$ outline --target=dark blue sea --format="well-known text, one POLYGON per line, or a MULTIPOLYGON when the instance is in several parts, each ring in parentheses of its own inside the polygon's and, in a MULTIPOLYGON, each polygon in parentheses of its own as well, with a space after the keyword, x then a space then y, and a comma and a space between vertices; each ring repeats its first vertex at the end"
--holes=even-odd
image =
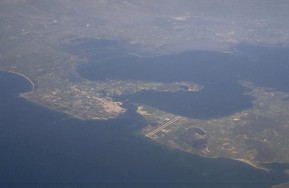
MULTIPOLYGON (((253 99, 243 95, 244 89, 236 81, 242 77, 254 79, 252 72, 257 70, 239 65, 237 58, 216 53, 194 52, 193 55, 187 51, 182 57, 169 56, 165 61, 159 57, 149 59, 149 61, 126 55, 124 60, 119 59, 119 65, 118 74, 115 73, 116 60, 106 60, 107 65, 93 62, 79 67, 79 74, 92 80, 111 79, 123 79, 146 80, 166 82, 192 80, 205 86, 202 94, 175 93, 191 101, 191 105, 181 104, 176 111, 172 108, 175 104, 165 104, 165 100, 154 103, 163 93, 149 92, 139 93, 132 96, 124 96, 120 98, 127 102, 128 112, 118 118, 106 121, 83 121, 72 118, 64 114, 39 106, 19 97, 19 93, 31 90, 31 86, 29 82, 20 76, 0 71, 0 188, 11 188, 84 187, 161 187, 236 188, 268 188, 275 184, 289 180, 282 170, 289 168, 288 164, 269 164, 272 171, 268 172, 254 168, 243 163, 223 158, 212 159, 204 158, 173 149, 168 148, 143 137, 137 133, 145 125, 143 119, 137 115, 131 103, 138 102, 143 102, 168 111, 175 112, 190 117, 203 118, 217 117, 227 115, 251 106, 253 99), (177 73, 171 70, 173 61, 180 61, 180 67, 173 67, 177 73), (188 57, 195 59, 199 64, 189 64, 188 57), (198 102, 201 109, 193 107, 193 103, 198 102), (154 61, 163 63, 163 65, 153 65, 154 61), (136 62, 141 67, 135 66, 130 62, 136 62), (145 75, 141 75, 142 71, 147 71, 145 75), (185 71, 182 75, 180 79, 180 71, 185 71), (90 73, 93 67, 98 68, 90 73), (182 70, 182 65, 187 68, 182 70), (134 72, 139 68, 139 73, 134 72), (222 66, 216 64, 221 62, 222 66), (123 66, 127 67, 122 70, 123 66)), ((263 83, 261 79, 257 84, 272 85, 281 90, 288 90, 283 84, 275 85, 275 81, 263 83)), ((165 99, 177 99, 181 98, 170 94, 165 94, 165 99)), ((256 58, 253 53, 250 57, 241 56, 243 59, 256 58)), ((278 70, 281 77, 283 70, 278 70)), ((287 83, 287 79, 282 81, 287 83)))

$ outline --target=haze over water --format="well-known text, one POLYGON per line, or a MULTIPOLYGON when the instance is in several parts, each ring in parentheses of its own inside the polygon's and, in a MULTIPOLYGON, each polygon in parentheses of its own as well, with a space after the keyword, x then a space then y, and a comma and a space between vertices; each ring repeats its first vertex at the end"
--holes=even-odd
POLYGON ((199 188, 270 188, 274 185, 289 181, 289 165, 280 162, 289 162, 289 84, 289 1, 255 0, 232 1, 228 0, 136 0, 0 0, 0 188, 45 188, 114 187, 199 188), (206 158, 183 152, 192 149, 201 155, 230 157, 253 163, 276 161, 281 163, 260 164, 273 170, 267 172, 238 161, 221 158, 206 158), (203 89, 198 92, 190 92, 196 83, 203 89), (114 119, 105 120, 91 120, 112 118, 121 113, 125 113, 114 119), (139 90, 142 86, 153 90, 139 90), (209 153, 201 153, 205 147, 209 153), (176 147, 170 148, 174 142, 176 147))
POLYGON ((1 154, 0 159, 0 181, 1 187, 69 187, 74 186, 91 187, 100 186, 113 187, 118 186, 137 187, 190 187, 194 185, 201 187, 210 187, 213 183, 215 187, 231 187, 243 185, 247 187, 268 187, 286 177, 279 171, 268 173, 251 167, 240 162, 224 159, 208 159, 177 151, 155 144, 133 133, 142 127, 142 120, 131 108, 128 113, 117 119, 106 121, 81 121, 70 118, 65 115, 33 104, 18 96, 18 92, 29 91, 29 82, 16 75, 0 71, 1 106, 0 111, 1 126, 0 143, 1 154))
MULTIPOLYGON (((119 100, 128 100, 149 105, 172 113, 188 117, 197 118, 216 118, 225 116, 252 107, 252 102, 254 98, 244 94, 245 90, 239 83, 240 80, 250 81, 261 86, 265 86, 284 91, 289 91, 289 79, 288 75, 289 69, 289 47, 239 45, 236 49, 238 49, 238 54, 232 54, 208 51, 193 51, 176 54, 153 57, 138 57, 129 55, 118 58, 114 58, 111 54, 111 50, 106 51, 109 55, 105 57, 105 50, 99 57, 97 54, 93 56, 90 63, 81 65, 77 70, 81 76, 90 80, 103 81, 108 79, 115 80, 134 80, 169 83, 175 82, 186 81, 197 83, 205 87, 199 92, 187 92, 183 91, 174 93, 150 91, 145 91, 128 96, 121 96, 116 98, 119 100)), ((89 43, 90 50, 93 51, 93 45, 89 43)), ((98 48, 98 42, 95 48, 98 48)))
MULTIPOLYGON (((200 187, 211 187, 213 182, 214 187, 268 187, 286 179, 283 169, 288 169, 288 165, 271 164, 273 171, 267 172, 253 168, 243 163, 227 159, 209 159, 196 156, 161 146, 133 133, 145 126, 142 118, 135 113, 135 109, 131 106, 128 112, 117 119, 106 121, 82 121, 71 118, 63 114, 33 104, 18 96, 19 92, 29 91, 30 83, 19 76, 4 72, 0 72, 1 102, 1 120, 0 147, 1 151, 0 164, 0 183, 5 187, 36 187, 40 185, 44 187, 65 187, 83 185, 90 188, 100 184, 112 187, 122 185, 126 187, 135 187, 135 185, 146 187, 190 187, 194 185, 200 187)), ((252 98, 242 95, 244 90, 237 83, 238 78, 243 77, 237 75, 231 64, 237 65, 233 56, 214 53, 210 57, 206 56, 212 52, 194 52, 193 55, 186 52, 182 58, 203 57, 214 60, 223 60, 219 66, 209 66, 198 64, 199 70, 194 70, 194 65, 189 64, 185 61, 180 61, 185 66, 191 66, 188 72, 182 75, 193 81, 205 85, 208 95, 202 99, 206 100, 220 100, 219 105, 224 103, 225 98, 235 97, 241 97, 240 104, 223 112, 212 112, 209 117, 224 115, 241 109, 250 107, 252 98), (201 72, 206 78, 194 75, 189 71, 201 72), (225 86, 234 86, 234 91, 228 90, 225 86)), ((164 82, 183 81, 183 78, 164 78, 169 75, 174 76, 174 72, 170 74, 155 74, 155 78, 151 77, 142 77, 164 82)), ((131 96, 123 96, 133 101, 150 101, 154 92, 148 92, 131 96)), ((151 60, 144 66, 142 61, 134 57, 127 57, 141 62, 142 70, 152 71, 150 70, 161 71, 164 64, 156 64, 152 70, 148 65, 153 65, 151 60)), ((110 74, 109 79, 133 78, 134 70, 131 75, 127 74, 110 74)), ((208 104, 201 113, 195 112, 189 115, 202 117, 207 108, 213 107, 208 104)), ((137 69, 128 61, 119 61, 121 67, 127 63, 132 70, 137 69)), ((173 65, 173 60, 179 59, 175 57, 170 57, 171 61, 167 61, 167 71, 172 70, 168 67, 173 65)), ((189 96, 189 100, 200 97, 196 94, 189 96)), ((171 106, 161 106, 162 101, 155 106, 162 108, 166 108, 171 106)), ((85 68, 80 68, 80 75, 84 75, 85 68)), ((184 98, 187 93, 177 93, 184 98)), ((174 99, 175 96, 168 95, 167 98, 174 99)), ((206 101, 201 100, 201 105, 206 104, 206 101)), ((93 64, 83 65, 92 68, 93 64)), ((113 62, 112 66, 110 71, 114 71, 113 62)), ((184 71, 180 67, 175 70, 184 71)), ((102 69, 101 73, 107 74, 102 69)), ((207 63, 203 59, 201 63, 207 63)), ((88 71, 87 76, 91 76, 88 71)))

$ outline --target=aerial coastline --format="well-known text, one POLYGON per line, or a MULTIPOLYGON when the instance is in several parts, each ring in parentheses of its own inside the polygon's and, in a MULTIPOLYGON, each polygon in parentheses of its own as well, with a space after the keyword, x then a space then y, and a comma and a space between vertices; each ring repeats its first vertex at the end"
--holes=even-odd
POLYGON ((0 71, 6 72, 10 73, 15 74, 24 78, 28 81, 29 81, 32 87, 31 91, 28 93, 33 93, 33 92, 36 88, 36 83, 35 83, 27 76, 21 73, 15 72, 10 70, 2 69, 0 67, 0 71))

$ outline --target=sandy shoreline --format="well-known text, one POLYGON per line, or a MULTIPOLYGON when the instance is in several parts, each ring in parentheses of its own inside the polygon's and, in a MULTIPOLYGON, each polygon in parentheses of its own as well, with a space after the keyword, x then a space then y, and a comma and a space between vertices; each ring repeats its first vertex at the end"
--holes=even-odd
POLYGON ((2 69, 0 67, 0 71, 6 72, 10 73, 15 74, 24 78, 30 82, 32 86, 32 88, 31 92, 33 92, 35 89, 35 84, 30 78, 23 74, 16 72, 8 70, 2 69))

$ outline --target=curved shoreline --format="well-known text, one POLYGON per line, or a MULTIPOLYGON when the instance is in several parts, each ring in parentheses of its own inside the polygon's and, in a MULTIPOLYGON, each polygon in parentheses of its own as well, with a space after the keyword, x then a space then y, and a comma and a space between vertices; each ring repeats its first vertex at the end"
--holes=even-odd
POLYGON ((32 86, 32 90, 29 92, 33 92, 35 89, 35 84, 30 78, 23 74, 8 70, 2 69, 0 67, 0 71, 6 72, 10 73, 15 74, 24 78, 28 81, 29 81, 32 86))
MULTIPOLYGON (((260 164, 258 165, 259 164, 254 164, 254 163, 246 159, 238 158, 234 158, 219 156, 207 156, 202 154, 194 153, 184 150, 182 150, 180 151, 186 152, 190 154, 198 156, 209 159, 226 159, 235 161, 239 161, 240 162, 248 165, 254 168, 265 171, 265 172, 269 172, 272 170, 269 168, 265 167, 260 164)), ((146 137, 145 138, 155 141, 158 143, 162 144, 162 143, 156 140, 150 139, 152 138, 147 137, 144 135, 142 135, 146 137)))

